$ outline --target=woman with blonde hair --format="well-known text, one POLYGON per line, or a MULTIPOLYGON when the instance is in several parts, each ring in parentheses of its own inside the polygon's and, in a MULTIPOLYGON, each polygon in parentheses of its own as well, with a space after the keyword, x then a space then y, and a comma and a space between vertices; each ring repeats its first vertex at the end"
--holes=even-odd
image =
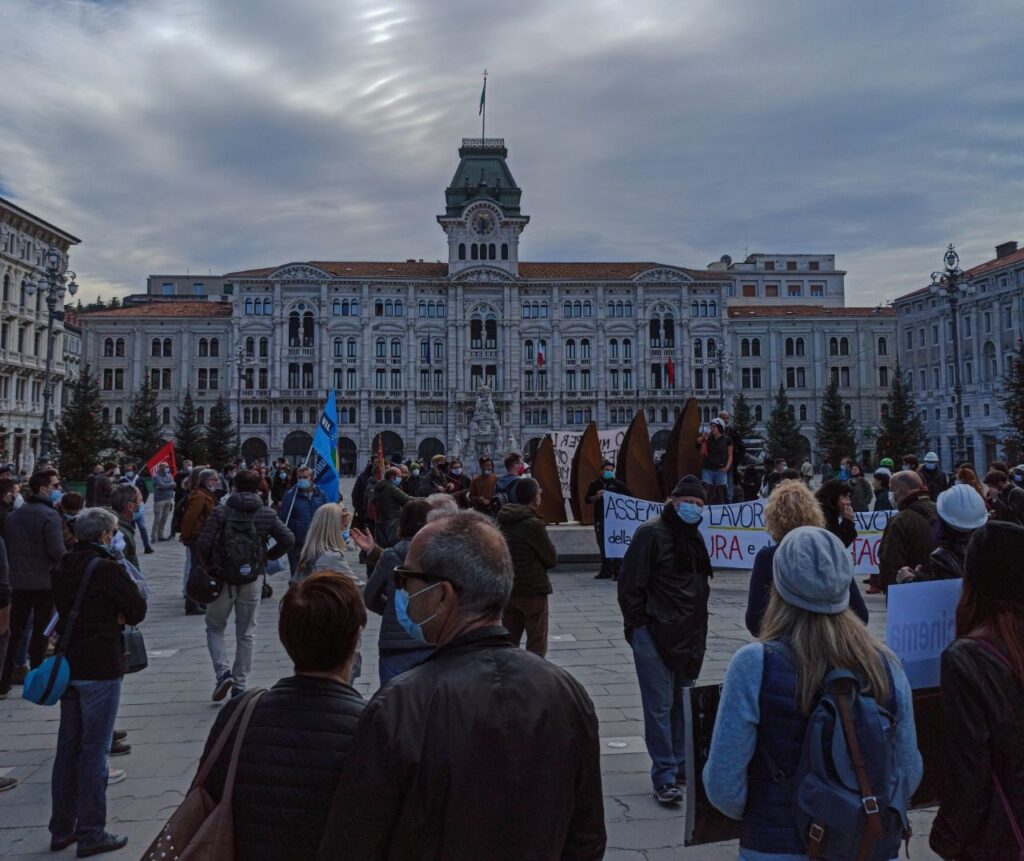
POLYGON ((289 582, 292 586, 317 571, 332 571, 344 574, 361 586, 365 585, 365 579, 359 577, 345 559, 345 551, 355 552, 350 540, 352 514, 342 504, 328 503, 319 507, 314 515, 305 539, 295 572, 289 582))
MULTIPOLYGON (((748 599, 745 621, 747 629, 755 637, 759 635, 762 618, 768 605, 772 587, 772 564, 779 543, 791 531, 802 526, 825 527, 824 514, 814 494, 801 480, 788 480, 779 483, 765 503, 764 512, 765 527, 773 543, 763 548, 756 554, 749 584, 748 599)), ((869 616, 865 603, 855 583, 850 584, 850 607, 867 624, 869 616)))
POLYGON ((822 819, 829 811, 813 809, 815 802, 831 796, 801 793, 799 808, 818 828, 798 828, 797 792, 808 783, 797 779, 810 717, 822 695, 822 684, 833 671, 847 671, 853 679, 831 681, 832 696, 847 699, 860 738, 861 728, 874 745, 880 743, 880 734, 891 741, 887 751, 870 748, 867 769, 883 755, 892 757, 884 780, 871 787, 878 800, 880 834, 869 846, 872 858, 897 858, 907 805, 922 776, 922 760, 917 748, 910 684, 899 660, 869 633, 850 610, 850 586, 853 581, 853 557, 836 536, 821 527, 798 527, 781 540, 772 562, 773 590, 759 641, 744 646, 734 655, 727 670, 708 758, 702 776, 709 801, 728 817, 742 821, 739 858, 796 859, 808 857, 815 837, 829 846, 835 840, 849 839, 853 832, 841 831, 822 819), (866 717, 885 713, 887 727, 861 723, 866 717))

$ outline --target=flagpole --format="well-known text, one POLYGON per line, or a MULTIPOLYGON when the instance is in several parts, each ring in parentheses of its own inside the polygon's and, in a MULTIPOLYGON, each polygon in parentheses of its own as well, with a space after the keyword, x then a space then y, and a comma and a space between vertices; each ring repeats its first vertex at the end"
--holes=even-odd
POLYGON ((486 92, 487 72, 485 68, 483 75, 484 81, 481 105, 482 121, 482 129, 481 136, 482 142, 486 140, 485 130, 486 120, 486 92))
MULTIPOLYGON (((298 486, 296 482, 293 489, 295 491, 292 495, 291 503, 286 517, 283 522, 286 527, 287 525, 294 507, 298 492, 298 486)), ((313 444, 312 442, 310 448, 301 465, 295 469, 297 470, 308 466, 308 462, 313 452, 313 444)))

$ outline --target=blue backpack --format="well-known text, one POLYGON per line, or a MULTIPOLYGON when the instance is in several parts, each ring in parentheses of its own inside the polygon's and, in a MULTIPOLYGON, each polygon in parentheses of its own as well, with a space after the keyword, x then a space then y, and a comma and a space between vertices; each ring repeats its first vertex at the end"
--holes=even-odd
MULTIPOLYGON (((829 672, 822 683, 820 699, 809 717, 800 761, 792 780, 794 789, 793 816, 809 858, 830 861, 887 861, 898 856, 901 841, 909 841, 911 831, 907 814, 909 798, 906 777, 896 761, 892 714, 865 693, 856 675, 843 669, 829 672)), ((775 766, 767 749, 761 750, 776 780, 788 777, 775 766)))

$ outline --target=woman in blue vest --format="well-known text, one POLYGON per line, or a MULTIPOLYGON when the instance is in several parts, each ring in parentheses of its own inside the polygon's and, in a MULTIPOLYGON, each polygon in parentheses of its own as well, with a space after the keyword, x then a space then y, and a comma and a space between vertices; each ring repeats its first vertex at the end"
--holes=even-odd
POLYGON ((916 741, 910 685, 898 659, 872 637, 860 619, 849 609, 853 564, 851 555, 836 536, 822 528, 809 526, 795 529, 780 542, 773 561, 773 589, 758 641, 743 647, 733 657, 727 671, 710 751, 702 776, 710 802, 730 818, 741 820, 740 859, 784 861, 807 858, 807 837, 798 829, 793 810, 797 772, 809 716, 818 703, 820 684, 832 669, 848 670, 860 679, 869 695, 893 714, 893 765, 902 772, 907 798, 920 783, 922 764, 916 741))

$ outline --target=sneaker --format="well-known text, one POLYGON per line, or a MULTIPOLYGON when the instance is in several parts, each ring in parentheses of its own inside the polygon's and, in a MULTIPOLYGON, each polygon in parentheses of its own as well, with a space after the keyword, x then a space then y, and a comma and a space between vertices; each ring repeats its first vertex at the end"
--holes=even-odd
POLYGON ((105 833, 99 842, 87 845, 79 844, 76 855, 80 858, 89 857, 100 854, 119 850, 125 847, 128 842, 128 836, 105 833))
POLYGON ((121 756, 131 754, 132 746, 122 741, 113 741, 110 747, 109 756, 121 756))
POLYGON ((13 777, 0 777, 0 792, 12 789, 18 784, 18 779, 13 777))
POLYGON ((53 838, 51 839, 50 848, 51 851, 56 852, 64 850, 77 841, 77 836, 73 834, 68 837, 59 839, 53 838))
POLYGON ((676 804, 681 802, 683 798, 683 794, 679 787, 673 784, 665 784, 655 789, 653 793, 658 802, 664 804, 676 804))
POLYGON ((234 681, 229 671, 217 679, 212 697, 212 701, 217 702, 222 701, 234 685, 234 681))
POLYGON ((146 547, 144 550, 144 554, 151 554, 155 553, 154 549, 150 546, 151 547, 146 547))
POLYGON ((108 769, 108 773, 107 784, 108 786, 122 782, 126 779, 126 770, 122 769, 108 769))
POLYGON ((112 736, 113 741, 116 742, 125 740, 128 734, 127 731, 114 729, 112 736))
POLYGON ((244 695, 246 693, 245 688, 233 686, 230 693, 230 699, 233 700, 244 695))

